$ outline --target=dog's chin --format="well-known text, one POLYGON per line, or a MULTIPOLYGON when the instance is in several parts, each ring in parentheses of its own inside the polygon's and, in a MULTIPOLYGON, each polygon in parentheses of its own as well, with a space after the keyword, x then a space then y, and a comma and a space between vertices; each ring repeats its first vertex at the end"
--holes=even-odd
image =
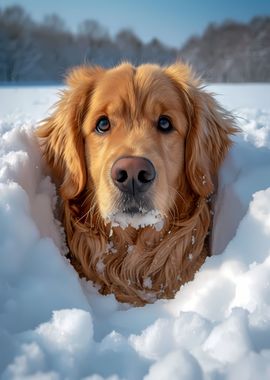
POLYGON ((119 227, 125 229, 128 227, 132 227, 136 229, 144 228, 150 226, 159 231, 163 228, 164 224, 164 217, 159 210, 153 209, 148 209, 140 207, 134 206, 126 207, 115 211, 110 213, 106 216, 105 220, 107 224, 111 224, 111 227, 119 227))

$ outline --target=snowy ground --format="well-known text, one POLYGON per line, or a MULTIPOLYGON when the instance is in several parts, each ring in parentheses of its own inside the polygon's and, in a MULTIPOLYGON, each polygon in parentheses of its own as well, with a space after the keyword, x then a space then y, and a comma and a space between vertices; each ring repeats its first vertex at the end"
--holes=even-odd
POLYGON ((49 107, 55 102, 57 89, 52 87, 22 87, 0 88, 0 379, 71 380, 133 379, 158 380, 258 380, 270 380, 270 102, 270 85, 216 85, 209 88, 219 94, 218 98, 223 105, 236 112, 244 132, 236 139, 234 148, 224 164, 220 174, 220 188, 215 217, 214 251, 221 254, 209 258, 191 283, 186 284, 172 301, 163 300, 141 308, 134 308, 116 302, 113 296, 100 296, 90 283, 81 280, 60 252, 64 252, 61 226, 54 220, 55 189, 49 178, 45 178, 41 169, 40 156, 32 131, 36 121, 46 116, 49 107))

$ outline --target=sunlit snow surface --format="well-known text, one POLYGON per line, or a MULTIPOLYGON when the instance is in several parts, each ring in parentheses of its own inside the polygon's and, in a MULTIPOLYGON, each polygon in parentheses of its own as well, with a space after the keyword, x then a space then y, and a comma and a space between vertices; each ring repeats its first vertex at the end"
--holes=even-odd
POLYGON ((220 186, 216 205, 213 250, 219 254, 208 259, 191 283, 186 284, 172 301, 163 300, 141 308, 135 308, 116 302, 113 296, 101 296, 89 282, 79 280, 78 276, 63 255, 66 249, 61 226, 54 220, 53 211, 56 200, 55 188, 42 169, 39 151, 32 134, 36 121, 46 116, 49 108, 57 99, 56 88, 10 87, 0 88, 0 379, 71 380, 133 379, 160 380, 240 380, 270 380, 270 100, 270 85, 214 85, 209 88, 215 92, 219 101, 238 115, 244 133, 235 139, 235 145, 220 171, 220 186))

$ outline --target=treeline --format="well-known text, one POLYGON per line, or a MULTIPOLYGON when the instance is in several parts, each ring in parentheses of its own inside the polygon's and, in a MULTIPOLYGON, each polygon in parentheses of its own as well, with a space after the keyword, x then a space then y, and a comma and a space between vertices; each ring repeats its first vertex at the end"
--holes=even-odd
POLYGON ((270 17, 257 17, 248 24, 243 24, 232 22, 226 22, 220 26, 210 25, 201 37, 192 37, 181 49, 171 48, 164 45, 156 38, 148 43, 143 43, 135 33, 127 29, 121 30, 114 38, 108 33, 107 29, 94 20, 85 20, 79 25, 77 33, 72 33, 65 25, 62 19, 56 15, 47 15, 41 23, 35 22, 20 6, 13 6, 0 10, 0 82, 61 82, 68 67, 84 63, 101 65, 107 67, 115 65, 124 60, 128 60, 137 65, 144 62, 155 62, 161 64, 168 64, 179 58, 191 63, 195 69, 207 79, 214 82, 221 81, 227 82, 248 81, 270 81, 270 17))
POLYGON ((256 17, 246 24, 229 21, 218 26, 213 24, 208 26, 201 38, 192 37, 183 47, 180 53, 183 58, 188 60, 207 80, 217 82, 270 82, 270 16, 256 17))

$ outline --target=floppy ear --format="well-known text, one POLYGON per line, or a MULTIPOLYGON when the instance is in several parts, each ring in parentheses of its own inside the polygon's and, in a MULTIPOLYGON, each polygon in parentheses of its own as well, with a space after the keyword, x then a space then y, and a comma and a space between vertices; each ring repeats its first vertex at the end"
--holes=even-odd
POLYGON ((236 128, 234 118, 219 105, 211 94, 207 93, 202 87, 199 80, 195 77, 188 65, 178 63, 167 68, 167 73, 173 80, 180 92, 180 96, 185 105, 186 116, 188 123, 188 130, 186 138, 185 155, 185 167, 187 178, 194 192, 200 196, 206 197, 214 191, 214 179, 223 160, 232 143, 231 136, 239 130, 236 128))
POLYGON ((89 106, 91 94, 92 93, 97 79, 103 70, 101 68, 79 67, 72 70, 67 76, 66 81, 69 88, 63 91, 54 113, 48 118, 42 122, 36 133, 40 140, 44 157, 52 171, 55 180, 60 186, 60 192, 63 199, 71 199, 76 197, 84 188, 86 181, 86 173, 84 153, 84 143, 81 128, 89 106))

